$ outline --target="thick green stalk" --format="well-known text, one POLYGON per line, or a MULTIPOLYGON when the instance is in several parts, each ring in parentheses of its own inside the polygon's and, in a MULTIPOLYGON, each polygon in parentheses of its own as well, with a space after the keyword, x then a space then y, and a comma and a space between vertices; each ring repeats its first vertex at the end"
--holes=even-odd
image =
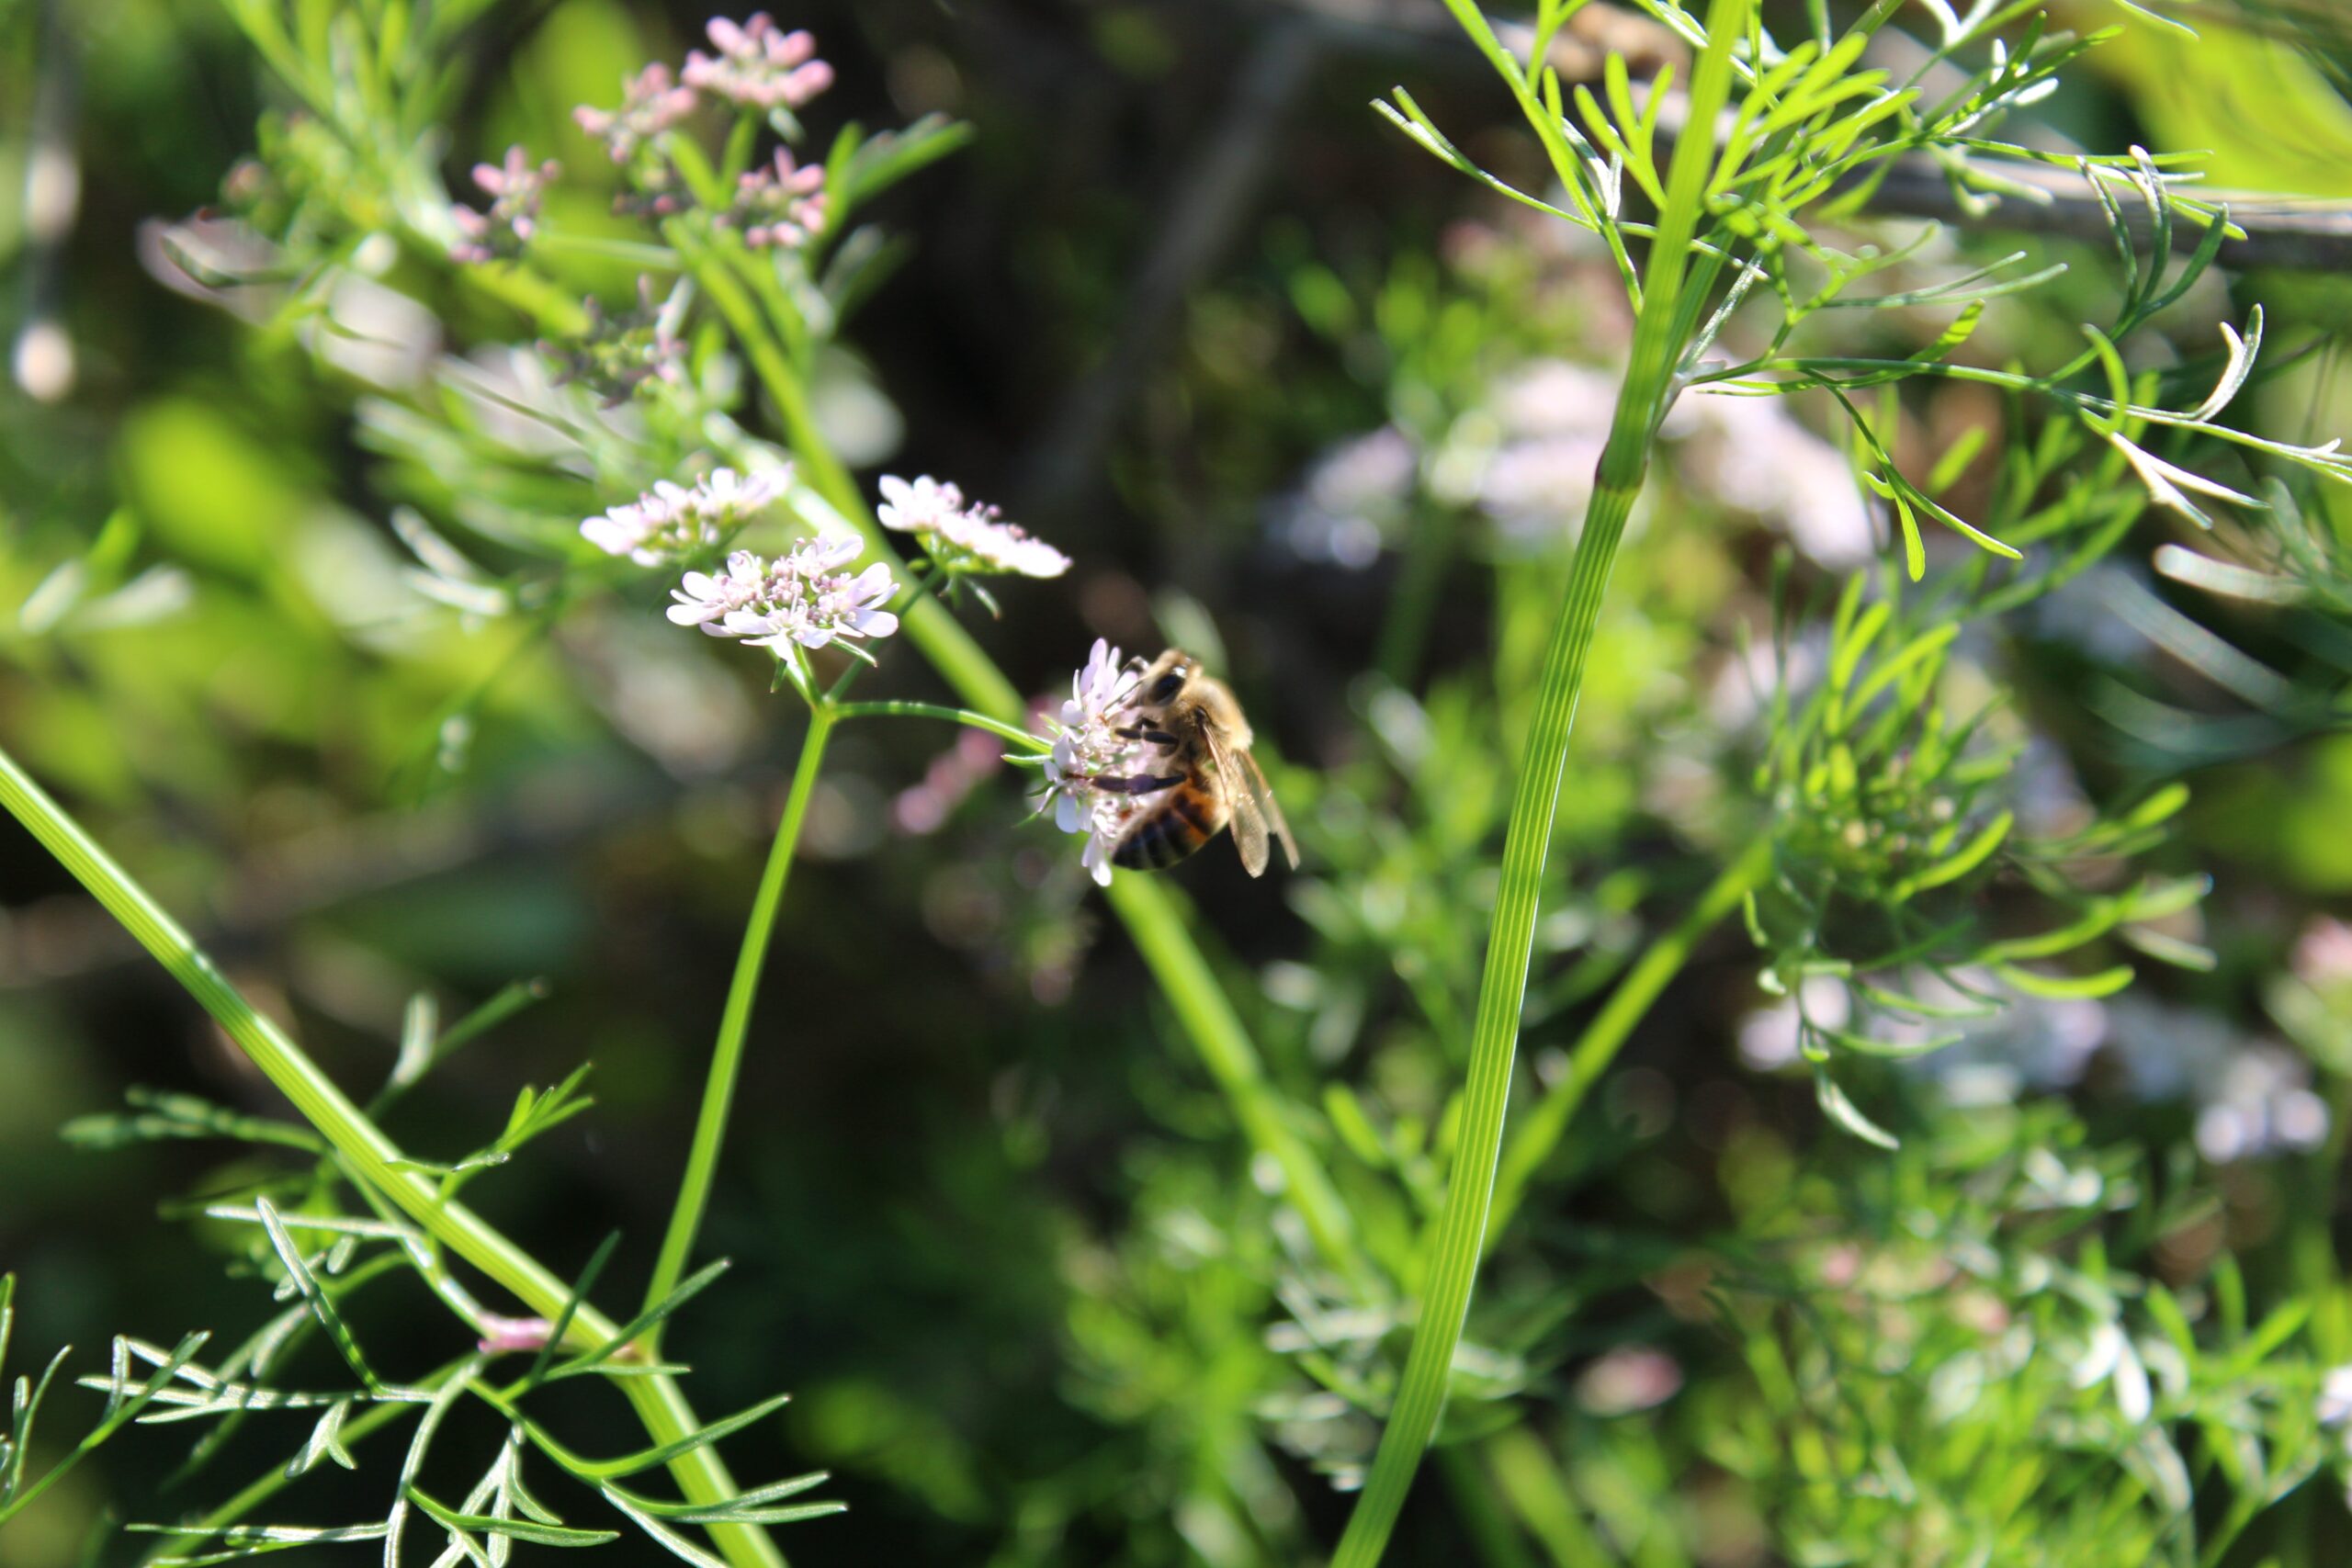
MULTIPOLYGON (((1306 1145, 1272 1108, 1259 1055, 1187 929, 1172 891, 1131 874, 1115 878, 1109 898, 1257 1151, 1275 1161, 1328 1265, 1352 1279, 1363 1269, 1347 1210, 1306 1145)), ((832 453, 814 422, 804 390, 744 286, 676 220, 669 234, 694 276, 734 330, 786 427, 786 440, 808 483, 866 539, 874 556, 904 570, 853 477, 832 453)), ((1019 692, 942 604, 928 596, 908 606, 902 621, 908 635, 962 700, 980 716, 1016 727, 1026 716, 1019 692)))
MULTIPOLYGON (((402 1153, 280 1029, 253 1008, 174 920, 4 751, 0 751, 0 800, 196 999, 362 1179, 397 1204, 435 1238, 514 1294, 537 1315, 553 1318, 571 1298, 570 1287, 469 1209, 440 1197, 432 1180, 399 1164, 402 1153)), ((616 1379, 656 1443, 680 1438, 700 1426, 673 1380, 663 1374, 616 1379)), ((671 1461, 672 1472, 689 1499, 717 1503, 738 1492, 721 1460, 706 1444, 671 1461)), ((781 1568, 783 1558, 763 1529, 753 1526, 711 1526, 712 1537, 735 1568, 781 1568)), ((584 1347, 610 1338, 619 1325, 584 1303, 574 1315, 570 1339, 584 1347)))
POLYGON ((1653 942, 1624 977, 1571 1048, 1566 1070, 1524 1118, 1508 1143, 1498 1169, 1487 1227, 1487 1248, 1505 1232, 1530 1180, 1557 1145, 1587 1094, 1702 938, 1735 908, 1770 870, 1772 847, 1769 839, 1758 839, 1718 875, 1698 902, 1678 925, 1653 942))
MULTIPOLYGON (((1688 321, 1696 315, 1680 298, 1714 154, 1711 139, 1693 135, 1679 141, 1646 268, 1628 370, 1600 459, 1566 598, 1545 659, 1509 824, 1473 1034, 1453 1168, 1434 1235, 1407 1365, 1369 1476, 1333 1561, 1335 1568, 1373 1568, 1383 1553, 1424 1452, 1437 1433, 1487 1233, 1541 889, 1567 744, 1592 637, 1619 542, 1645 478, 1656 427, 1670 400, 1688 321)), ((1732 44, 1745 29, 1749 0, 1710 0, 1707 43, 1693 71, 1686 124, 1712 127, 1729 96, 1732 44)))
MULTIPOLYGON (((814 709, 767 862, 747 921, 725 1005, 684 1176, 644 1301, 649 1309, 670 1295, 683 1276, 707 1203, 744 1051, 752 1008, 778 910, 830 735, 839 716, 833 709, 820 705, 814 709)), ((649 1354, 658 1346, 659 1327, 647 1338, 649 1354)))

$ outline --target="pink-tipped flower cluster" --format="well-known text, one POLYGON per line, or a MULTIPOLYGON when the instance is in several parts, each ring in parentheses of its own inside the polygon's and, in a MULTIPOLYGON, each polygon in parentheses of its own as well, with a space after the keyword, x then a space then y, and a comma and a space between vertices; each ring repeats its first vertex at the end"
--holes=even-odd
POLYGON ((451 213, 463 239, 450 250, 453 259, 472 263, 518 255, 535 233, 545 192, 560 173, 560 165, 551 159, 534 165, 520 145, 510 147, 502 164, 479 164, 471 174, 477 187, 493 199, 486 213, 459 206, 451 213))
POLYGON ((716 221, 738 228, 752 248, 797 248, 822 230, 827 214, 826 169, 820 164, 797 166, 788 150, 777 148, 772 163, 741 175, 733 205, 727 212, 716 215, 716 221))
POLYGON ((582 535, 611 556, 625 556, 640 566, 654 566, 720 542, 732 529, 763 510, 781 493, 789 474, 739 474, 722 468, 686 488, 664 479, 639 498, 582 523, 582 535))
MULTIPOLYGON (((602 141, 611 159, 628 169, 628 188, 615 196, 615 212, 657 220, 686 211, 694 197, 658 139, 685 118, 706 99, 725 101, 741 114, 767 114, 777 131, 796 141, 799 132, 789 114, 827 89, 834 79, 831 65, 815 57, 816 40, 805 30, 786 31, 762 12, 741 24, 719 17, 707 22, 707 33, 715 53, 692 51, 680 73, 655 62, 625 82, 622 104, 612 111, 582 106, 573 112, 582 130, 602 141)), ((742 174, 725 210, 711 212, 714 221, 735 228, 753 248, 797 248, 822 231, 829 215, 824 166, 799 166, 788 152, 778 150, 773 161, 742 174)))
POLYGON ((1098 637, 1086 664, 1074 673, 1071 697, 1062 704, 1057 723, 1052 723, 1053 749, 1043 767, 1057 825, 1064 831, 1087 835, 1080 861, 1098 884, 1107 886, 1112 877, 1112 853, 1143 804, 1135 796, 1097 789, 1096 777, 1120 777, 1144 771, 1146 743, 1119 733, 1122 728, 1136 728, 1129 707, 1136 674, 1117 648, 1098 637))
POLYGON ((574 110, 574 120, 586 134, 602 141, 613 162, 626 164, 645 142, 679 123, 694 111, 699 100, 694 87, 675 82, 668 66, 655 62, 625 82, 623 102, 618 110, 607 111, 582 105, 574 110))
POLYGON ((748 551, 731 553, 720 573, 686 572, 666 614, 674 624, 697 626, 708 636, 738 637, 752 646, 781 648, 788 643, 813 649, 844 639, 888 637, 897 631, 899 617, 884 607, 897 592, 892 571, 887 563, 876 562, 856 574, 844 570, 864 549, 863 542, 852 537, 806 539, 772 561, 748 551))
POLYGON ((622 104, 612 111, 583 106, 574 109, 574 119, 588 135, 603 142, 614 163, 628 164, 643 146, 689 116, 707 95, 750 111, 796 110, 829 88, 834 77, 831 64, 815 57, 816 41, 807 30, 785 31, 763 12, 740 24, 722 17, 709 20, 706 31, 716 54, 691 51, 680 73, 656 62, 625 81, 622 104))
POLYGON ((763 12, 740 25, 725 18, 711 18, 705 29, 717 56, 690 52, 681 75, 687 85, 746 108, 796 110, 831 86, 834 71, 826 62, 814 58, 816 41, 807 30, 784 31, 763 12))
POLYGON ((1054 578, 1068 570, 1071 560, 1058 549, 1002 519, 995 506, 969 503, 957 485, 924 476, 911 481, 888 475, 879 481, 884 500, 876 512, 884 527, 915 535, 935 564, 953 574, 1012 574, 1040 578, 1054 578))

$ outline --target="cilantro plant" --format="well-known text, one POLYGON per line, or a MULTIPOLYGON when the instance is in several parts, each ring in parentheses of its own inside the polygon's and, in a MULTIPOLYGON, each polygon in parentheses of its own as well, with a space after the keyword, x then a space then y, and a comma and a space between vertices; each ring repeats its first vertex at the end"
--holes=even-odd
MULTIPOLYGON (((854 335, 909 250, 875 215, 974 129, 937 113, 869 131, 831 112, 834 71, 810 34, 765 17, 712 19, 684 60, 641 61, 571 118, 593 155, 476 148, 455 191, 447 135, 500 9, 480 0, 225 0, 243 47, 266 74, 254 155, 228 173, 220 207, 157 228, 153 265, 291 355, 345 416, 394 541, 396 570, 451 638, 497 650, 441 694, 395 791, 411 803, 458 791, 517 667, 547 647, 655 636, 755 671, 792 765, 738 942, 655 1257, 635 1304, 616 1308, 613 1237, 560 1266, 495 1225, 473 1202, 559 1127, 576 1124, 594 1080, 522 1088, 502 1125, 412 1148, 387 1116, 459 1053, 516 1020, 543 992, 526 981, 447 1025, 428 992, 412 1001, 373 1094, 338 1083, 12 757, 0 753, 0 800, 287 1100, 289 1117, 158 1090, 65 1130, 82 1149, 224 1142, 239 1152, 187 1209, 271 1296, 247 1337, 114 1339, 103 1372, 64 1353, 17 1383, 0 1461, 0 1531, 131 1427, 200 1432, 175 1481, 224 1466, 262 1433, 281 1457, 225 1496, 126 1527, 162 1565, 361 1544, 386 1563, 502 1564, 526 1549, 653 1547, 704 1565, 784 1562, 776 1529, 840 1511, 822 1472, 741 1484, 718 1447, 782 1407, 780 1393, 707 1420, 688 1402, 725 1376, 665 1348, 677 1317, 729 1268, 705 1256, 766 973, 822 983, 820 955, 775 954, 843 737, 914 719, 963 742, 919 793, 934 828, 969 794, 995 800, 977 859, 1101 899, 1149 976, 1111 1050, 1150 1130, 1121 1144, 1117 1217, 1039 1204, 1034 1230, 976 1199, 975 1243, 1048 1281, 965 1280, 1056 1348, 1056 1391, 1092 1436, 995 1467, 909 1416, 895 1427, 960 1522, 984 1518, 1004 1561, 2222 1563, 2296 1539, 2352 1419, 2352 1325, 2327 1226, 2352 1109, 2352 938, 2317 919, 2259 998, 2293 1052, 2118 1052, 2121 1117, 2067 1099, 2090 1053, 2154 972, 2196 985, 2220 969, 2205 870, 2187 862, 2192 763, 2255 758, 2342 729, 2352 592, 2335 441, 2265 434, 2255 406, 2303 355, 2267 344, 2259 303, 2200 347, 2177 336, 2248 232, 2183 156, 2056 152, 2032 121, 2092 51, 2137 35, 2066 31, 2035 0, 1538 0, 1531 17, 1442 0, 1480 77, 1525 133, 1499 141, 1416 82, 1366 117, 1396 158, 1434 158, 1499 220, 1442 266, 1394 258, 1368 286, 1286 231, 1271 246, 1295 322, 1376 393, 1381 426, 1327 457, 1283 536, 1336 579, 1387 560, 1393 571, 1321 770, 1261 745, 1306 863, 1272 907, 1294 916, 1299 949, 1252 976, 1171 878, 1114 869, 1153 747, 1148 699, 1108 629, 1021 684, 974 629, 1084 599, 1080 553, 937 477, 852 448, 839 408, 883 403, 854 335), (2052 676, 2019 650, 2088 592, 2235 705, 2221 716, 2172 707, 2117 680, 2052 676), (1638 1038, 1712 1039, 1691 997, 1702 970, 1756 1004, 1730 1032, 1755 1086, 1732 1110, 1688 1107, 1706 1178, 1661 1155, 1674 1078, 1627 1055, 1638 1038), (2209 1179, 2256 1156, 2301 1161, 2313 1192, 2278 1280, 2240 1262, 2217 1219, 2245 1194, 2209 1179), (2088 790, 2052 762, 2052 707, 2110 722, 2134 764, 2088 790), (2048 255, 1954 232, 2030 231, 2060 198, 2096 213, 2107 249, 2048 255), (281 1493, 336 1470, 377 1489, 349 1523, 312 1517, 281 1493), (1465 657, 1450 589, 1468 567, 1489 602, 1465 657), (105 1398, 72 1448, 51 1436, 68 1387, 105 1398), (1770 516, 1749 581, 1718 535, 1770 516), (456 1337, 410 1365, 394 1312, 456 1337), (1940 393, 1976 399, 1957 430, 1924 417, 1940 393), (2143 554, 2199 619, 2124 569, 2143 554)), ((130 507, 31 592, 18 631, 170 615, 175 579, 133 576, 130 507)), ((1309 424, 1319 391, 1195 365, 1181 404, 1221 378, 1230 426, 1309 424)), ((1217 618, 1179 593, 1152 602, 1180 641, 1222 664, 1217 618)), ((1053 1096, 1008 1073, 990 1101, 1035 1140, 1053 1096)), ((1076 921, 1038 923, 1033 947, 1066 957, 1076 921)), ((983 1163, 943 1134, 946 1185, 983 1163)), ((0 1277, 0 1360, 10 1348, 15 1283, 0 1277)))

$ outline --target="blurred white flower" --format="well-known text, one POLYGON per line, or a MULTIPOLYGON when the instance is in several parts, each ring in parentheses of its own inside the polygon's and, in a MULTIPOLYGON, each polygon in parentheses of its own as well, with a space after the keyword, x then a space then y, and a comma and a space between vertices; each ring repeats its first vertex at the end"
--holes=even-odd
POLYGON ((1684 399, 1694 426, 1679 459, 1681 472, 1695 488, 1724 505, 1778 525, 1803 554, 1829 570, 1849 570, 1874 561, 1879 553, 1878 535, 1847 456, 1792 416, 1783 399, 1717 395, 1684 399))
POLYGON ((682 73, 684 83, 749 109, 797 109, 826 90, 834 79, 831 65, 814 57, 816 42, 807 30, 784 31, 764 13, 756 13, 742 25, 718 17, 707 23, 707 34, 718 55, 690 51, 682 73))
POLYGON ((1577 1404, 1589 1414, 1604 1417, 1621 1416, 1657 1407, 1674 1396, 1683 1385, 1683 1372, 1678 1361, 1663 1351, 1645 1347, 1625 1347, 1607 1351, 1577 1377, 1575 1392, 1577 1404))
POLYGON ((683 554, 717 544, 731 530, 771 503, 785 490, 788 471, 743 475, 720 468, 689 489, 663 479, 634 501, 582 522, 581 534, 609 555, 625 556, 640 566, 656 566, 683 554))
POLYGON ((2216 1164, 2315 1148, 2324 1141, 2332 1122, 2326 1104, 2310 1087, 2310 1066, 2303 1058, 2274 1043, 2245 1038, 2211 1012, 2175 1008, 2128 996, 2106 1003, 2110 1018, 2109 1042, 2130 1092, 2145 1100, 2188 1099, 2196 1103, 2195 1138, 2200 1154, 2216 1164))
POLYGON ((726 524, 741 520, 769 505, 781 492, 789 474, 740 474, 731 468, 720 468, 698 482, 695 492, 703 509, 726 524))
POLYGON ((2072 1379, 2075 1387, 2086 1390, 2110 1379, 2120 1414, 2133 1426, 2146 1421, 2153 1410, 2153 1393, 2143 1362, 2119 1324, 2109 1319, 2094 1329, 2084 1352, 2073 1369, 2072 1379))
POLYGON ((1511 435, 1522 437, 1605 434, 1613 414, 1618 389, 1614 377, 1600 369, 1558 359, 1539 359, 1521 366, 1500 378, 1486 401, 1511 435))
POLYGON ((1317 460, 1307 478, 1306 489, 1313 504, 1334 516, 1393 511, 1411 490, 1417 479, 1419 459, 1411 441, 1393 423, 1333 446, 1317 460))
POLYGON ((665 614, 674 624, 697 626, 708 636, 739 637, 751 646, 776 648, 787 643, 816 649, 839 640, 893 635, 899 625, 898 615, 884 608, 897 590, 888 565, 878 561, 858 574, 842 570, 864 549, 855 539, 809 539, 771 562, 748 550, 731 553, 720 573, 686 572, 665 614))
POLYGON ((1578 526, 1591 495, 1597 465, 1606 439, 1603 431, 1573 431, 1510 443, 1494 454, 1480 479, 1477 502, 1507 531, 1523 539, 1555 536, 1578 526))
POLYGON ((581 524, 582 534, 608 555, 625 555, 643 567, 657 565, 670 556, 718 542, 717 533, 691 504, 691 492, 671 481, 662 480, 634 502, 619 505, 581 524))
POLYGON ((951 573, 1007 573, 1039 578, 1055 578, 1067 571, 1072 561, 1062 552, 1012 524, 1002 522, 998 507, 967 502, 958 486, 925 476, 910 480, 886 475, 879 482, 884 500, 876 508, 877 518, 886 528, 915 534, 935 563, 951 573))
POLYGON ((1297 558, 1354 572, 1366 570, 1378 559, 1386 535, 1401 525, 1419 474, 1419 457, 1409 438, 1393 424, 1327 448, 1309 469, 1300 488, 1270 502, 1265 513, 1268 528, 1297 558))
POLYGON ((911 481, 887 475, 879 482, 884 500, 877 508, 877 517, 886 528, 920 535, 939 530, 947 519, 963 511, 965 501, 959 487, 924 475, 911 481))
POLYGON ((901 832, 921 835, 936 831, 978 784, 1002 765, 1002 742, 986 730, 967 728, 958 729, 956 741, 932 760, 921 782, 903 790, 892 801, 891 820, 901 832))
POLYGON ((2315 990, 2324 991, 2352 984, 2352 926, 2331 916, 2322 915, 2313 918, 2298 937, 2290 965, 2297 977, 2315 990))
MULTIPOLYGON (((2106 1004, 2095 999, 2014 996, 1991 1015, 1957 1021, 1891 1015, 1874 1021, 1871 1032, 1895 1044, 1923 1043, 1936 1036, 1960 1032, 1958 1043, 1909 1060, 1908 1069, 1937 1083, 1951 1104, 1976 1106, 2007 1104, 2027 1091, 2048 1093, 2078 1084, 2109 1032, 2106 1004)), ((2007 989, 1990 970, 1964 966, 1948 980, 1933 973, 1887 976, 1883 985, 1933 1007, 1955 1010, 1985 1006, 1985 998, 2004 996, 2007 989)))
POLYGON ((1737 1050, 1743 1063, 1752 1070, 1770 1073, 1791 1066, 1799 1059, 1805 1023, 1834 1030, 1845 1028, 1851 1010, 1846 985, 1833 977, 1817 976, 1802 981, 1796 993, 1748 1014, 1738 1028, 1737 1050))
POLYGON ((2324 1376, 2316 1405, 2316 1417, 2321 1427, 2333 1427, 2352 1422, 2352 1363, 2330 1368, 2324 1376))

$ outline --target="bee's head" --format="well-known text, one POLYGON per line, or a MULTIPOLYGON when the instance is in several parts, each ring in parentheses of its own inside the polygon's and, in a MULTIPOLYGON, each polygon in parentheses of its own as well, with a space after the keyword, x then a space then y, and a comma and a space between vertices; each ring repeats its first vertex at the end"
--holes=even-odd
POLYGON ((1197 671, 1197 663, 1181 649, 1171 649, 1162 653, 1139 677, 1136 690, 1137 702, 1144 705, 1158 707, 1172 703, 1182 692, 1197 671))

